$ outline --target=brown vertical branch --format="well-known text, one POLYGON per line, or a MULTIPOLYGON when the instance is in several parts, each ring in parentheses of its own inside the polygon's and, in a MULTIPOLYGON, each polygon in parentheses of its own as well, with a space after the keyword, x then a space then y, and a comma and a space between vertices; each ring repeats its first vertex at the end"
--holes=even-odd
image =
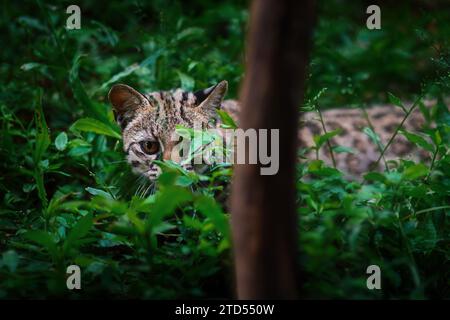
POLYGON ((295 274, 297 251, 297 221, 295 203, 296 192, 295 181, 296 142, 298 118, 298 108, 302 101, 313 20, 313 0, 255 0, 251 6, 250 25, 247 46, 246 74, 241 93, 242 109, 240 123, 243 129, 253 128, 280 129, 279 160, 279 172, 272 176, 264 176, 260 174, 260 165, 236 165, 235 174, 232 189, 232 225, 238 299, 275 298, 296 298, 296 278, 295 274))

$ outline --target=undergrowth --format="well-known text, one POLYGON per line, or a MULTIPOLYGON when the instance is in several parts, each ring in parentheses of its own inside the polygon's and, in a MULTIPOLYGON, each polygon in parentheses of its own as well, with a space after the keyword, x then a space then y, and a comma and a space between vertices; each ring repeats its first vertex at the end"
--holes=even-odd
MULTIPOLYGON (((9 43, 2 50, 0 101, 1 204, 0 209, 0 297, 131 298, 224 298, 233 296, 233 284, 228 206, 226 201, 233 169, 230 165, 213 166, 203 174, 187 172, 172 162, 161 163, 164 172, 155 184, 133 175, 124 159, 119 131, 105 97, 112 83, 123 82, 146 91, 181 87, 188 90, 203 88, 224 79, 230 82, 230 97, 236 97, 243 74, 243 42, 248 15, 245 2, 233 1, 211 7, 209 2, 196 1, 189 7, 181 1, 124 4, 115 3, 105 7, 91 3, 82 4, 82 30, 64 30, 66 6, 38 2, 25 6, 11 3, 4 5, 2 43, 9 43), (66 267, 74 263, 82 268, 82 291, 69 291, 66 287, 66 267)), ((358 181, 349 181, 342 173, 318 159, 300 162, 297 167, 299 249, 298 262, 302 298, 450 298, 450 193, 450 158, 449 151, 450 117, 444 99, 449 95, 448 21, 445 11, 419 19, 407 18, 404 25, 420 29, 420 42, 415 34, 400 39, 387 26, 409 33, 386 15, 386 29, 371 34, 359 24, 357 11, 351 11, 342 19, 335 19, 336 1, 331 6, 321 8, 322 17, 317 27, 307 96, 308 106, 318 111, 319 100, 326 108, 336 104, 359 104, 388 98, 388 90, 420 104, 421 98, 435 98, 437 103, 430 109, 421 109, 434 125, 424 128, 421 133, 405 132, 400 126, 396 132, 430 154, 431 163, 417 163, 401 159, 391 164, 387 172, 368 172, 358 181), (382 290, 366 290, 366 267, 378 264, 382 271, 382 290), (386 52, 391 62, 380 65, 380 52, 386 52), (322 95, 316 95, 325 85, 329 89, 322 95), (434 50, 430 44, 440 43, 434 50), (441 28, 426 28, 431 24, 441 28)), ((339 132, 329 132, 316 139, 316 149, 329 147, 328 140, 339 132)), ((400 98, 390 95, 391 102, 404 109, 400 98)), ((380 146, 380 160, 389 143, 380 146)), ((376 144, 377 133, 368 131, 376 144)))

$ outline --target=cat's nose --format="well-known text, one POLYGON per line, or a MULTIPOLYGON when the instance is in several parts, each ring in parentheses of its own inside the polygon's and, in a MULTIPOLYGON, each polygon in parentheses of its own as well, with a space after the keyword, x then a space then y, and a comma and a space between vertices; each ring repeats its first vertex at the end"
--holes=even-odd
POLYGON ((173 152, 174 144, 168 144, 165 148, 162 155, 163 160, 171 160, 175 162, 179 159, 173 159, 173 152))
POLYGON ((165 151, 164 149, 163 156, 163 160, 171 160, 171 150, 172 152, 171 148, 170 151, 167 147, 165 151))

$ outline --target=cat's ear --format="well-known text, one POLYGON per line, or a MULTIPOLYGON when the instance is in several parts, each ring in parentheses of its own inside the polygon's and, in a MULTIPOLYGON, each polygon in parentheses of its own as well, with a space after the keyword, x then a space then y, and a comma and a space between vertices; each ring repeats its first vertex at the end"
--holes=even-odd
POLYGON ((194 93, 197 99, 198 106, 203 108, 214 109, 219 109, 226 93, 228 88, 228 82, 224 80, 216 85, 206 89, 198 91, 194 93))
POLYGON ((108 96, 109 100, 113 107, 115 111, 119 114, 123 114, 129 111, 134 111, 139 108, 144 106, 148 106, 149 102, 145 96, 136 90, 129 86, 122 84, 115 84, 110 90, 108 96))

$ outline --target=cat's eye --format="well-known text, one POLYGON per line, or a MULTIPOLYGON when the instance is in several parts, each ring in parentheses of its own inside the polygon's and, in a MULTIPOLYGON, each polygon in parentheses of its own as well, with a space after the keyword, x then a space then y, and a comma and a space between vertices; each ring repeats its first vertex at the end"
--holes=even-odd
POLYGON ((145 140, 147 141, 141 141, 140 143, 142 151, 150 155, 157 154, 155 153, 159 152, 159 142, 155 141, 145 140))

